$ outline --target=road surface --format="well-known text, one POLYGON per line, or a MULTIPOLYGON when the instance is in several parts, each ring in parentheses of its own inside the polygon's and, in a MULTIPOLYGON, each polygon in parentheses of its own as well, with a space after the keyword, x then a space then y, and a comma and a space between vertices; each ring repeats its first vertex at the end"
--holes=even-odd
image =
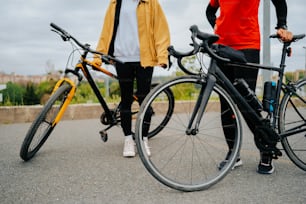
POLYGON ((276 169, 273 175, 260 175, 255 171, 259 160, 259 155, 250 133, 245 126, 244 131, 244 137, 241 155, 244 165, 234 170, 219 183, 204 191, 185 193, 167 187, 155 180, 145 169, 138 156, 134 158, 122 158, 123 136, 120 127, 113 127, 109 132, 109 139, 107 143, 102 142, 98 133, 101 128, 98 118, 97 119, 79 120, 62 121, 56 128, 54 132, 34 159, 28 162, 23 162, 19 156, 20 147, 30 123, 10 124, 0 124, 0 204, 51 204, 106 203, 119 204, 123 203, 138 204, 160 204, 181 203, 185 204, 210 203, 301 203, 306 203, 306 172, 299 169, 285 156, 274 162, 276 169))

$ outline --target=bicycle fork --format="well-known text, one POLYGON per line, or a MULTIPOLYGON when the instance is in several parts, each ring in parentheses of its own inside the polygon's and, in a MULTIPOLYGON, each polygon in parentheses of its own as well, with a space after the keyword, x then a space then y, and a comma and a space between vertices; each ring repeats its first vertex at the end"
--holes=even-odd
MULTIPOLYGON (((208 75, 207 79, 206 77, 206 85, 201 87, 200 93, 198 98, 194 109, 190 120, 188 126, 186 130, 186 134, 189 135, 196 135, 199 131, 199 125, 200 123, 206 107, 210 96, 214 86, 216 82, 216 77, 213 75, 208 75)), ((201 79, 201 83, 204 84, 205 80, 205 79, 201 79)))
POLYGON ((64 83, 68 83, 71 87, 71 88, 68 94, 67 93, 67 97, 64 102, 54 120, 52 124, 52 127, 54 127, 61 119, 66 109, 70 103, 74 95, 76 90, 76 86, 75 86, 74 82, 67 78, 62 78, 64 79, 59 80, 56 84, 52 92, 53 95, 57 89, 64 83))

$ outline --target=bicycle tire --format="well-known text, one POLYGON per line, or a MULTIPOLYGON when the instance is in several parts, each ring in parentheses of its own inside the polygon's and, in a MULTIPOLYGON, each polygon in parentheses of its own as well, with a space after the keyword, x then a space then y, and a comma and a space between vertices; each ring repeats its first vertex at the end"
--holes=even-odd
POLYGON ((153 177, 163 184, 171 188, 182 191, 196 191, 206 189, 219 182, 228 174, 235 162, 240 150, 242 138, 242 134, 241 117, 236 106, 225 90, 216 84, 210 97, 209 102, 202 117, 201 123, 197 134, 191 135, 186 134, 186 129, 195 104, 196 99, 202 86, 206 85, 206 80, 198 76, 190 76, 179 77, 159 85, 152 90, 145 99, 141 106, 137 117, 136 126, 136 144, 140 158, 145 167, 153 177), (142 130, 145 123, 144 118, 146 112, 151 106, 155 106, 155 99, 166 89, 171 90, 176 101, 171 119, 155 137, 149 140, 149 145, 151 149, 152 155, 148 156, 142 139, 143 135, 142 130), (232 111, 234 122, 233 128, 235 136, 234 147, 226 165, 220 170, 217 168, 219 163, 224 160, 228 152, 228 146, 225 139, 221 122, 221 115, 229 112, 227 111, 232 111), (230 108, 221 113, 219 99, 221 95, 224 98, 230 108))
MULTIPOLYGON (((147 137, 150 138, 154 137, 156 135, 166 126, 170 119, 173 113, 174 107, 174 97, 172 91, 169 89, 165 89, 163 92, 165 93, 166 97, 167 98, 163 97, 159 100, 163 100, 163 103, 164 107, 166 106, 167 108, 166 113, 164 117, 161 121, 160 123, 153 127, 154 126, 150 126, 147 137), (166 99, 164 100, 162 99, 166 99)), ((151 119, 152 120, 154 120, 154 116, 156 115, 160 115, 160 112, 158 108, 154 108, 156 109, 153 109, 154 114, 151 119)), ((164 112, 163 110, 162 112, 164 112)))
POLYGON ((56 117, 66 99, 68 94, 71 89, 71 86, 67 84, 62 84, 57 90, 49 99, 37 117, 33 122, 28 131, 22 144, 20 152, 20 156, 24 161, 28 161, 33 158, 47 140, 49 136, 55 128, 56 124, 54 124, 54 120, 56 117))
MULTIPOLYGON (((291 92, 287 92, 284 96, 281 102, 280 108, 279 121, 279 128, 280 134, 294 128, 305 126, 306 118, 306 103, 305 105, 306 97, 306 79, 302 79, 296 83, 295 88, 296 89, 295 93, 291 92)), ((301 132, 291 136, 281 138, 281 143, 287 155, 293 163, 301 169, 306 171, 306 132, 301 132)))

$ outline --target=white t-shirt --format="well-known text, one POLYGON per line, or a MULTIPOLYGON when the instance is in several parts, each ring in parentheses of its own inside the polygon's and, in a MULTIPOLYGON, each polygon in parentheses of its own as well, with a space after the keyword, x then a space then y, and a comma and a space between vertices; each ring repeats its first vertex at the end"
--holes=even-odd
POLYGON ((137 11, 137 7, 140 0, 122 0, 121 8, 120 12, 119 23, 115 40, 114 45, 114 56, 120 60, 124 62, 140 62, 140 56, 139 39, 138 34, 137 11))

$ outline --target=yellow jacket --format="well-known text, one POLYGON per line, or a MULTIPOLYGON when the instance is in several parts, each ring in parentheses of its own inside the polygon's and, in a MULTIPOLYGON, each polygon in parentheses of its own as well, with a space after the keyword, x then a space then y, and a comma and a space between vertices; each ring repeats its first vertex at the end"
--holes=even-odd
MULTIPOLYGON (((143 67, 160 65, 163 64, 168 64, 168 53, 167 49, 170 44, 170 35, 167 21, 158 0, 141 0, 137 8, 138 30, 140 49, 140 62, 143 67)), ((111 0, 111 1, 105 15, 104 23, 100 37, 98 43, 96 50, 105 54, 109 54, 109 50, 114 28, 115 13, 116 7, 116 0, 111 0)))

